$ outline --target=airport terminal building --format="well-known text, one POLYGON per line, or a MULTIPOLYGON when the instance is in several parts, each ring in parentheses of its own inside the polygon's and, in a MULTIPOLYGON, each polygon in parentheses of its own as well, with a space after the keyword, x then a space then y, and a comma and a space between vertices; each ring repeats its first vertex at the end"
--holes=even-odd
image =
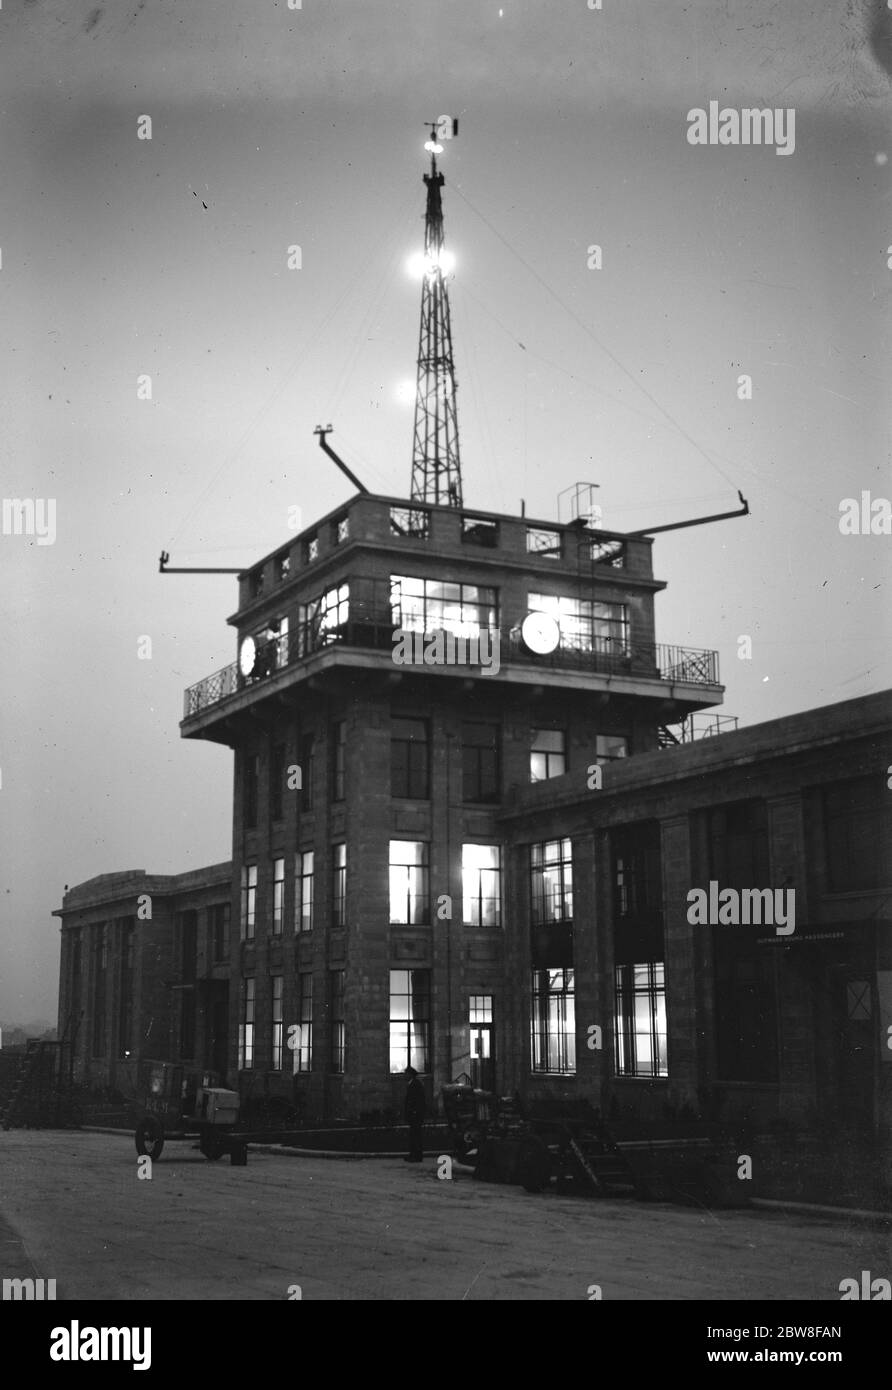
POLYGON ((885 693, 738 730, 711 712, 722 696, 716 653, 656 643, 651 539, 594 530, 579 520, 557 524, 361 494, 239 577, 235 663, 186 690, 182 735, 222 743, 234 751, 232 864, 164 880, 105 874, 64 899, 59 1031, 74 1035, 77 1075, 119 1087, 136 1053, 220 1070, 246 1095, 287 1095, 311 1119, 356 1118, 399 1108, 405 1065, 416 1066, 432 1094, 462 1074, 499 1093, 585 1098, 609 1112, 651 1117, 677 1113, 889 1128, 892 1117, 892 903, 888 769, 892 761, 892 707, 885 693), (138 918, 140 892, 152 894, 152 919, 138 918))
POLYGON ((672 1112, 887 1127, 892 1119, 892 854, 890 850, 892 725, 888 692, 740 730, 715 710, 723 699, 716 651, 657 641, 652 532, 745 516, 747 509, 626 534, 603 530, 591 485, 578 484, 557 521, 482 512, 463 503, 440 171, 436 159, 458 125, 445 116, 430 129, 411 498, 371 495, 320 435, 321 447, 358 489, 350 500, 240 574, 232 663, 188 688, 180 733, 233 750, 232 863, 172 880, 107 874, 67 893, 63 906, 59 1036, 73 1041, 75 1073, 92 1084, 113 1085, 141 1055, 221 1070, 243 1095, 289 1096, 309 1118, 352 1118, 399 1109, 407 1064, 420 1072, 431 1095, 461 1075, 499 1093, 578 1098, 645 1119, 672 1112))

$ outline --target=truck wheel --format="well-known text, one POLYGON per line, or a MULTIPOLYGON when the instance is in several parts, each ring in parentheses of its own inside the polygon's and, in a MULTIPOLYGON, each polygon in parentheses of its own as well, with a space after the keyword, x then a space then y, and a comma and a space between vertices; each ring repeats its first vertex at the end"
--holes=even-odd
POLYGON ((540 1193, 547 1187, 551 1176, 551 1158, 547 1148, 538 1138, 530 1137, 521 1141, 517 1161, 517 1179, 526 1192, 540 1193))
POLYGON ((246 1143, 233 1143, 230 1147, 230 1160, 231 1166, 246 1166, 248 1157, 248 1148, 246 1143))
POLYGON ((138 1121, 135 1132, 135 1144, 138 1155, 150 1157, 153 1162, 159 1159, 163 1150, 164 1140, 163 1129, 159 1120, 154 1116, 149 1115, 138 1121))

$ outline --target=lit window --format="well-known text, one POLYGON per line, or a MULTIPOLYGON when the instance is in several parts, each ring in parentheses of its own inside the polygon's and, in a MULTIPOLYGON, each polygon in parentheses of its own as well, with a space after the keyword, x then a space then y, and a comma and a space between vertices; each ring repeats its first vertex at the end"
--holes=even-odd
POLYGON ((471 1024, 492 1024, 492 1007, 493 995, 475 995, 470 997, 469 1004, 469 1020, 471 1024))
POLYGON ((347 624, 349 615, 349 583, 343 583, 327 591, 310 603, 299 605, 298 655, 303 656, 340 639, 347 624))
POLYGON ((332 916, 332 926, 343 927, 346 923, 346 843, 342 843, 332 846, 333 866, 332 916))
POLYGON ((256 865, 248 865, 242 867, 241 884, 241 936, 243 940, 252 941, 255 936, 257 880, 258 871, 256 865))
POLYGON ((289 653, 289 620, 286 615, 271 621, 267 632, 266 649, 273 669, 281 669, 288 663, 289 653))
POLYGON ((566 771, 566 734, 564 730, 552 729, 533 729, 531 738, 530 777, 532 783, 563 775, 566 771))
POLYGON ((271 1042, 271 1065, 273 1071, 281 1071, 283 1060, 283 999, 284 979, 283 975, 273 975, 271 979, 272 1035, 271 1042))
POLYGON ((530 593, 527 598, 530 611, 545 613, 556 622, 560 631, 560 645, 562 649, 608 655, 628 655, 629 645, 628 610, 625 604, 599 602, 563 595, 549 595, 530 593))
POLYGON ((290 574, 291 564, 290 553, 286 553, 277 557, 276 562, 276 571, 278 582, 284 581, 290 574))
POLYGON ((467 843, 462 846, 463 902, 463 920, 467 925, 490 927, 501 926, 501 849, 499 845, 467 843))
POLYGON ((625 758, 628 754, 628 740, 627 736, 611 735, 596 735, 596 756, 595 761, 599 764, 614 760, 625 758))
POLYGON ((570 838, 531 845, 531 856, 532 921, 534 925, 542 925, 573 920, 572 882, 572 851, 570 838))
POLYGON ((242 1009, 239 1027, 238 1054, 238 1066, 240 1070, 252 1069, 254 1053, 255 1005, 255 978, 245 978, 242 983, 242 1009))
POLYGON ((312 1067, 313 995, 313 977, 310 972, 299 974, 299 1021, 293 1057, 293 1071, 297 1073, 310 1072, 312 1067))
POLYGON ((284 914, 285 858, 276 858, 273 862, 273 904, 272 935, 277 936, 282 935, 283 928, 284 914))
POLYGON ((667 1032, 664 969, 663 963, 618 965, 615 969, 616 983, 615 1020, 615 1063, 617 1076, 655 1077, 668 1075, 667 1058, 667 1032))
POLYGON ((430 1043, 430 970, 390 970, 390 1073, 402 1072, 411 1064, 419 1074, 431 1071, 430 1043))
POLYGON ((390 840, 390 923, 418 925, 430 921, 428 845, 422 842, 390 840))
POLYGON ((306 931, 313 929, 314 911, 314 851, 297 852, 295 859, 295 932, 306 931))
POLYGON ((541 969, 532 971, 532 1003, 531 1020, 532 1042, 532 1070, 538 1072, 573 1073, 576 1069, 575 1046, 575 999, 574 970, 567 968, 541 969))
POLYGON ((391 579, 391 607, 394 627, 409 631, 432 633, 441 630, 463 637, 479 637, 482 631, 499 627, 496 592, 495 588, 395 575, 391 579))

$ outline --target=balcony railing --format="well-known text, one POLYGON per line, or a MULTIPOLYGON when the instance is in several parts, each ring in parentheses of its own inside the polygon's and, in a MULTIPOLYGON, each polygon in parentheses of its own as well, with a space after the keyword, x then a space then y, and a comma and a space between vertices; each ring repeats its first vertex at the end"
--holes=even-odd
MULTIPOLYGON (((620 637, 592 637, 574 646, 562 645, 550 654, 534 655, 525 648, 518 627, 503 626, 480 628, 480 653, 487 660, 492 651, 492 638, 499 634, 499 664, 525 665, 556 671, 567 670, 642 678, 701 686, 715 686, 719 684, 718 655, 715 651, 662 644, 627 643, 620 637)), ((303 624, 293 631, 287 649, 275 639, 259 645, 254 674, 246 678, 235 662, 186 689, 184 701, 184 718, 189 718, 235 694, 262 684, 283 670, 300 667, 311 655, 333 646, 382 652, 393 650, 396 627, 391 614, 366 612, 337 626, 322 628, 316 623, 303 624)))

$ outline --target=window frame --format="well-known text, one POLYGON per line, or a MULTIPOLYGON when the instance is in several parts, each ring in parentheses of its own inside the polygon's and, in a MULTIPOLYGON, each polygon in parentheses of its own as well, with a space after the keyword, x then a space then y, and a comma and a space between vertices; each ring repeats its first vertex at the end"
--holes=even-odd
POLYGON ((394 837, 389 840, 389 923, 393 926, 412 926, 431 925, 430 875, 430 842, 421 840, 408 840, 394 837), (396 903, 399 912, 403 889, 395 889, 395 870, 405 870, 405 895, 404 904, 406 916, 394 915, 396 903), (420 852, 418 860, 394 860, 395 846, 412 846, 420 852), (413 874, 417 874, 421 887, 413 889, 413 874))
POLYGON ((278 1072, 283 1071, 284 1053, 284 974, 271 974, 270 979, 271 1023, 271 1070, 278 1072))
POLYGON ((535 928, 569 923, 573 923, 573 845, 569 835, 556 839, 530 844, 529 868, 530 872, 530 921, 535 928), (561 915, 554 915, 548 912, 547 905, 549 901, 559 899, 561 910, 561 915), (549 892, 547 874, 556 872, 558 881, 557 892, 549 892), (552 846, 558 846, 557 857, 547 857, 552 846), (536 864, 537 856, 543 861, 536 864))
POLYGON ((312 931, 314 927, 315 907, 315 850, 295 851, 294 877, 295 883, 294 906, 294 934, 312 931))
POLYGON ((498 929, 502 927, 503 849, 501 843, 465 841, 462 845, 462 919, 464 925, 489 929, 498 929), (476 849, 494 850, 496 855, 496 865, 477 865, 465 863, 466 851, 476 849), (494 891, 487 894, 483 892, 485 877, 491 875, 494 891), (486 913, 484 906, 487 902, 494 904, 490 914, 486 913), (471 879, 470 888, 466 875, 476 876, 476 886, 471 879), (487 915, 492 915, 493 921, 484 920, 487 915))
POLYGON ((575 990, 575 971, 573 967, 544 967, 532 969, 530 1012, 531 1034, 530 1069, 533 1074, 575 1075, 577 1070, 576 1047, 575 990), (552 978, 560 976, 560 988, 554 989, 552 978))
POLYGON ((502 729, 499 721, 475 720, 463 720, 461 728, 462 775, 462 803, 466 805, 498 805, 501 800, 501 743, 502 729), (491 744, 482 742, 478 743, 469 741, 468 731, 475 728, 494 731, 494 738, 491 744), (468 796, 470 781, 480 790, 478 795, 468 796), (487 754, 492 757, 492 768, 484 768, 487 754), (484 794, 490 785, 494 786, 495 795, 491 796, 484 794), (492 772, 489 781, 486 774, 492 772))
POLYGON ((271 933, 273 937, 282 937, 284 930, 285 906, 285 857, 277 855, 272 859, 273 877, 272 885, 273 889, 272 914, 271 933))
POLYGON ((557 623, 560 635, 559 646, 561 650, 629 658, 631 653, 630 634, 630 609, 628 604, 616 601, 587 599, 576 594, 536 592, 529 591, 527 595, 528 611, 546 614, 557 623))
POLYGON ((256 938, 257 913, 258 867, 257 861, 248 861, 242 865, 241 876, 241 899, 240 928, 241 940, 245 942, 253 942, 256 938))
POLYGON ((569 741, 567 727, 551 725, 530 726, 530 763, 529 772, 531 785, 565 775, 569 768, 568 747, 569 741), (536 747, 537 737, 543 735, 559 735, 562 747, 559 751, 536 747), (534 757, 545 757, 545 777, 538 777, 534 775, 533 761, 534 757), (560 761, 560 770, 551 770, 551 760, 560 761))
POLYGON ((493 632, 499 629, 499 588, 492 586, 441 580, 416 575, 390 574, 390 607, 394 628, 409 632, 432 633, 438 631, 452 632, 456 636, 479 637, 482 632, 493 632), (458 590, 457 595, 438 591, 458 590), (456 608, 458 612, 450 613, 450 608, 456 608))
POLYGON ((663 960, 617 964, 614 968, 614 1068, 616 1077, 657 1080, 668 1079, 668 1023, 665 966, 663 960), (647 1000, 647 1030, 640 1028, 637 1001, 647 1000), (649 1064, 640 1060, 638 1038, 647 1037, 650 1056, 649 1064), (637 972, 648 972, 643 985, 638 981, 637 972))
POLYGON ((413 1065, 419 1074, 429 1074, 433 1068, 432 1047, 432 1005, 431 972, 430 968, 410 969, 391 969, 389 973, 389 1069, 391 1076, 404 1071, 406 1066, 413 1065), (407 989, 399 989, 394 986, 404 982, 398 977, 406 977, 407 989), (397 1005, 395 1013, 395 1002, 399 1000, 406 1000, 405 1006, 397 1005))
POLYGON ((347 732, 346 719, 334 720, 330 726, 331 790, 331 802, 340 802, 346 800, 346 760, 347 732))
POLYGON ((400 714, 391 716, 391 797, 395 799, 412 800, 430 800, 430 721, 426 718, 400 714), (397 725, 420 725, 423 737, 417 739, 411 736, 397 736, 397 725), (398 774, 404 770, 398 767, 397 749, 405 749, 405 778, 400 780, 400 787, 405 786, 407 790, 397 789, 398 774), (413 750, 418 750, 423 765, 419 776, 417 764, 419 759, 413 758, 413 750))
POLYGON ((342 841, 332 845, 332 926, 341 928, 346 926, 347 863, 347 847, 346 842, 342 841))
POLYGON ((309 971, 298 972, 298 1025, 297 1046, 294 1050, 294 1074, 307 1074, 313 1070, 313 973, 309 971))
POLYGON ((256 1017, 256 978, 252 976, 243 976, 242 980, 240 1006, 240 1016, 238 1038, 238 1071, 254 1070, 254 1060, 256 1017))

